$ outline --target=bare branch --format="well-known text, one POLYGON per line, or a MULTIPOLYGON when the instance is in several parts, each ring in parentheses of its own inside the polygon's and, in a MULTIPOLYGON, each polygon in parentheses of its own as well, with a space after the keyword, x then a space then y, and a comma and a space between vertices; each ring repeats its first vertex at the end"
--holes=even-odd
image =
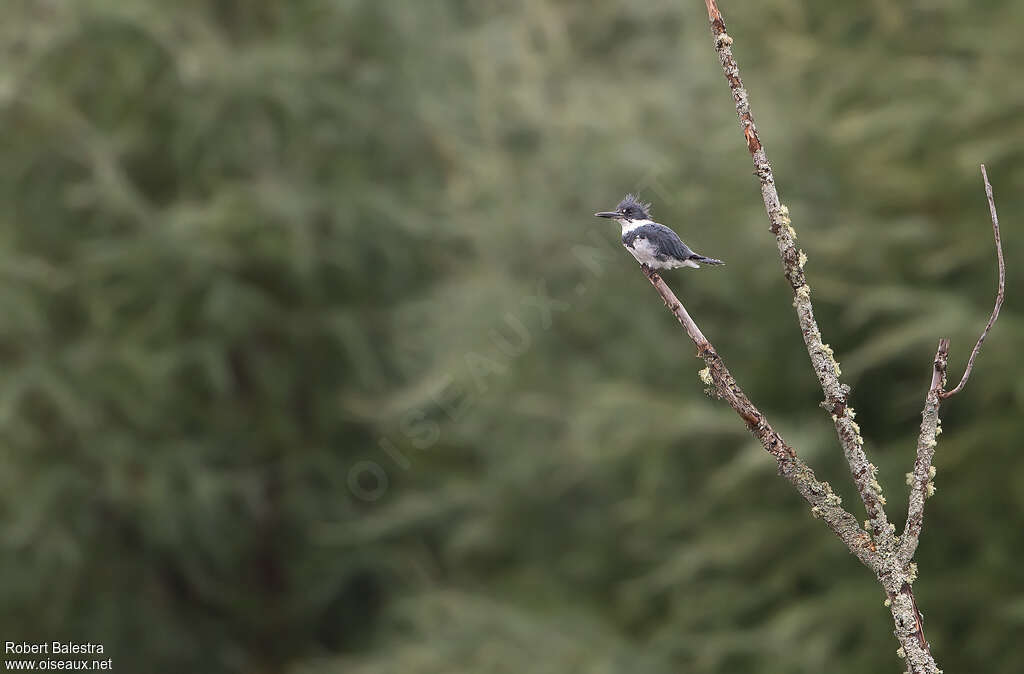
POLYGON ((910 562, 917 548, 922 527, 925 500, 934 493, 935 488, 932 480, 935 474, 932 463, 938 435, 941 431, 938 413, 941 401, 941 393, 945 384, 949 344, 949 339, 941 339, 933 363, 932 377, 922 414, 922 420, 913 471, 908 474, 908 483, 911 487, 906 524, 899 543, 898 556, 903 565, 910 562))
MULTIPOLYGON (((705 0, 716 51, 734 99, 737 116, 761 186, 762 197, 783 264, 784 274, 792 289, 795 307, 806 348, 825 395, 823 406, 830 412, 854 480, 869 517, 869 524, 878 542, 876 575, 887 594, 901 653, 911 674, 938 674, 939 670, 924 636, 921 619, 911 586, 916 576, 916 567, 899 553, 894 528, 888 521, 884 510, 885 500, 875 476, 876 468, 867 461, 853 411, 847 404, 849 388, 840 382, 840 370, 831 348, 823 343, 820 331, 814 318, 809 286, 803 272, 807 257, 795 244, 796 233, 791 224, 788 209, 779 199, 771 166, 759 137, 750 108, 748 93, 743 86, 732 50, 733 38, 728 34, 716 0, 705 0)), ((940 344, 922 423, 922 440, 919 445, 917 469, 930 476, 939 401, 944 378, 948 342, 940 344)), ((923 497, 920 504, 911 503, 921 513, 910 529, 919 533, 923 507, 923 497)), ((1000 247, 1000 292, 996 312, 1002 296, 1002 255, 1000 247)), ((722 383, 715 379, 717 389, 728 388, 731 377, 722 383)), ((993 217, 998 246, 998 229, 992 204, 993 217)), ((927 478, 922 489, 928 490, 927 478)))
POLYGON ((999 225, 992 187, 988 179, 985 165, 981 163, 980 168, 983 178, 993 229, 997 253, 998 267, 998 285, 997 294, 993 310, 986 326, 980 336, 970 356, 964 373, 958 385, 950 391, 940 392, 940 398, 949 398, 961 391, 966 384, 972 371, 975 360, 988 334, 998 317, 1004 298, 1005 276, 1005 266, 1001 244, 999 225))
POLYGON ((935 473, 932 464, 938 434, 942 432, 938 415, 941 400, 950 397, 960 391, 966 383, 973 368, 974 362, 987 335, 997 318, 1004 299, 1005 269, 998 221, 993 194, 984 163, 981 169, 991 216, 997 252, 999 281, 995 306, 988 322, 972 352, 960 383, 952 390, 944 392, 946 381, 949 339, 940 340, 934 363, 932 378, 922 414, 922 421, 913 471, 908 474, 908 483, 911 487, 906 525, 899 544, 898 557, 904 563, 909 563, 917 549, 923 523, 924 501, 936 491, 933 480, 935 473))
POLYGON ((814 315, 810 296, 811 292, 803 271, 807 258, 794 242, 797 236, 791 224, 788 208, 780 202, 772 169, 760 140, 750 107, 748 94, 744 87, 732 51, 733 38, 728 35, 716 0, 705 0, 716 50, 731 91, 747 148, 752 157, 756 174, 760 180, 762 197, 783 264, 785 276, 791 287, 794 305, 805 344, 825 397, 823 406, 830 414, 859 494, 868 514, 872 532, 883 549, 890 550, 895 547, 894 527, 889 524, 884 508, 886 502, 876 476, 877 468, 866 459, 858 424, 854 421, 855 411, 847 405, 849 387, 839 382, 840 369, 830 346, 824 343, 814 315))
POLYGON ((841 498, 835 494, 828 483, 819 481, 809 466, 797 457, 796 453, 772 427, 739 386, 712 345, 702 333, 677 297, 656 272, 644 267, 646 275, 669 309, 675 316, 697 348, 697 355, 704 360, 707 370, 701 376, 714 387, 715 393, 727 402, 743 420, 751 432, 776 460, 780 474, 792 484, 811 507, 812 515, 823 520, 857 558, 877 574, 881 568, 881 558, 870 536, 860 526, 856 517, 841 507, 841 498))

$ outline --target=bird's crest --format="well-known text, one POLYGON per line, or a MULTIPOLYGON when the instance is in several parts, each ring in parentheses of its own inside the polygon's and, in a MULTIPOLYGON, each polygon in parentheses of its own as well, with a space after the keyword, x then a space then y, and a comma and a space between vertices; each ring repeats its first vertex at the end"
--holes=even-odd
POLYGON ((631 194, 627 194, 617 207, 618 211, 628 214, 633 219, 650 219, 651 204, 641 201, 637 195, 631 194))

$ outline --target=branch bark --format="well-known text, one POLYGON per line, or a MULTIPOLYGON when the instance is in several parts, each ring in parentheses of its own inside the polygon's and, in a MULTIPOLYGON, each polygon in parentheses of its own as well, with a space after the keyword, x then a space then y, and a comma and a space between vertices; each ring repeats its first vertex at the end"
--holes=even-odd
POLYGON ((703 359, 708 368, 700 374, 719 397, 725 400, 742 419, 750 431, 777 462, 779 474, 792 484, 810 506, 812 515, 823 520, 857 558, 877 574, 882 570, 882 559, 870 537, 860 526, 856 517, 841 507, 841 497, 834 493, 829 484, 818 480, 809 466, 797 457, 795 450, 784 441, 740 387, 713 346, 702 333, 681 302, 658 274, 649 268, 643 267, 647 278, 684 329, 697 348, 697 356, 703 359))
POLYGON ((748 93, 744 87, 732 50, 733 38, 728 34, 716 0, 705 0, 716 51, 733 96, 741 129, 755 168, 755 174, 760 180, 762 197, 783 265, 783 271, 793 293, 793 303, 807 351, 825 397, 822 406, 830 414, 860 497, 865 507, 874 537, 882 550, 892 550, 895 546, 895 528, 889 523, 884 507, 886 501, 877 478, 877 468, 867 460, 858 424, 854 421, 855 412, 848 404, 849 387, 840 382, 841 370, 831 347, 824 342, 814 316, 810 289, 803 271, 807 258, 795 243, 797 235, 792 225, 788 208, 780 201, 771 165, 759 137, 750 106, 748 93))
POLYGON ((938 435, 940 431, 938 412, 940 405, 942 391, 945 385, 949 344, 949 339, 941 339, 933 363, 933 372, 922 415, 922 420, 913 471, 907 475, 911 490, 908 503, 908 515, 898 551, 900 561, 905 564, 911 561, 917 548, 922 527, 925 499, 933 494, 935 489, 932 479, 935 474, 932 463, 938 435))

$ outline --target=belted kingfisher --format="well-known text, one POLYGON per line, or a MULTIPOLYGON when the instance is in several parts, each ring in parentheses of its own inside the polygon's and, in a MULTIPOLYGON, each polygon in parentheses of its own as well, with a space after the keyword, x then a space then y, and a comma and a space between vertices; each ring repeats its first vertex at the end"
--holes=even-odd
POLYGON ((610 218, 618 221, 622 229, 622 243, 642 265, 646 271, 687 267, 698 268, 700 264, 723 265, 722 261, 697 254, 681 241, 677 234, 671 229, 650 219, 650 204, 642 202, 634 195, 628 193, 613 212, 595 212, 596 217, 610 218))

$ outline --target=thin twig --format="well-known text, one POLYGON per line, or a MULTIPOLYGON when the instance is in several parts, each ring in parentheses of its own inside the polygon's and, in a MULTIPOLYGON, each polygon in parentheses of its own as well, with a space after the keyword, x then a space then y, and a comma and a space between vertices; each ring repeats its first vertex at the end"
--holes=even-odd
POLYGON ((1005 266, 1001 244, 999 225, 992 187, 988 179, 985 165, 981 163, 980 168, 983 178, 993 229, 997 252, 998 268, 998 289, 993 311, 970 356, 963 375, 960 381, 956 387, 948 391, 940 393, 941 398, 948 399, 962 390, 966 384, 973 369, 975 360, 988 334, 998 317, 1004 298, 1005 276, 1005 266))
POLYGON ((791 224, 788 208, 780 202, 772 169, 760 140, 750 107, 748 91, 744 88, 732 50, 733 38, 728 34, 716 0, 705 0, 716 50, 735 103, 735 107, 748 151, 751 155, 760 184, 763 201, 783 264, 785 276, 791 287, 794 305, 805 344, 825 397, 822 405, 831 416, 856 486, 869 518, 872 532, 882 549, 890 550, 895 547, 894 527, 889 524, 884 508, 886 502, 877 478, 877 468, 866 459, 859 427, 854 420, 855 412, 848 404, 849 387, 841 383, 839 365, 830 346, 824 343, 814 315, 810 289, 803 271, 807 258, 794 242, 797 236, 791 224))
POLYGON ((856 517, 841 507, 841 498, 835 494, 828 483, 819 481, 809 466, 797 457, 796 453, 772 427, 762 413, 749 399, 735 380, 713 346, 705 337, 677 297, 657 273, 645 267, 645 273, 665 304, 677 319, 697 348, 697 355, 704 360, 708 369, 700 374, 713 387, 716 394, 727 402, 743 420, 751 432, 776 460, 780 474, 791 483, 810 506, 812 515, 823 520, 857 558, 877 574, 881 568, 881 558, 870 536, 860 526, 856 517))

